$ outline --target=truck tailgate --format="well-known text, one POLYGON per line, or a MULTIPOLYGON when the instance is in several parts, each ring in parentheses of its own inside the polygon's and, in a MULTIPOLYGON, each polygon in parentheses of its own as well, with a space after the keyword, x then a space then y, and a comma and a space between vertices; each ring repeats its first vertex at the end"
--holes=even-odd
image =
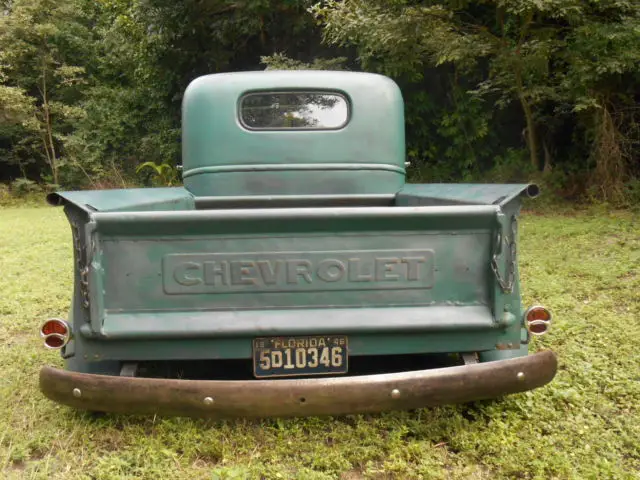
POLYGON ((86 231, 91 249, 89 280, 91 317, 90 334, 106 338, 210 336, 308 333, 325 328, 337 331, 417 331, 438 328, 490 328, 494 321, 491 311, 493 279, 489 263, 501 208, 492 206, 310 208, 114 213, 93 212, 86 231))

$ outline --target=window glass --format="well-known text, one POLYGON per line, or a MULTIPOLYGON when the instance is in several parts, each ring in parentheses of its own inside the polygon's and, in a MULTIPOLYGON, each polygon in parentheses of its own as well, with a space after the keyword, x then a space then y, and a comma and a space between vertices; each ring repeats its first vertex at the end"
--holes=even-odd
POLYGON ((344 96, 336 93, 314 92, 268 92, 263 93, 252 93, 243 97, 240 103, 240 119, 247 128, 268 130, 279 129, 335 129, 343 127, 347 123, 349 115, 348 103, 344 96))

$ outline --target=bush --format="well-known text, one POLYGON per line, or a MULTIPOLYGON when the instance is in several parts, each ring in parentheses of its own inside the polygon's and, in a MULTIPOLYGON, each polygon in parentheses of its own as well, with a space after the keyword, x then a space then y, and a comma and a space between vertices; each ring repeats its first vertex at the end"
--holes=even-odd
POLYGON ((0 184, 0 206, 21 206, 35 204, 41 204, 44 200, 45 192, 48 191, 48 186, 44 187, 28 179, 21 178, 14 181, 10 184, 0 184))
POLYGON ((37 183, 31 180, 24 178, 19 178, 11 183, 11 193, 18 198, 26 196, 30 194, 41 193, 42 189, 37 183))

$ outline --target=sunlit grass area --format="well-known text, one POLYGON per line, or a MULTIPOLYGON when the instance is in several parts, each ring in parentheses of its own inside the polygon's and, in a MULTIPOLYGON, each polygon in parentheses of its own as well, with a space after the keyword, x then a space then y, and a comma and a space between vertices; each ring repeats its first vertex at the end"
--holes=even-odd
POLYGON ((553 309, 555 317, 551 333, 534 342, 534 349, 554 349, 559 356, 560 369, 555 380, 544 388, 494 401, 378 415, 255 421, 215 421, 114 416, 94 417, 50 402, 39 393, 37 382, 38 369, 45 364, 62 365, 59 354, 44 350, 37 335, 38 324, 48 316, 66 316, 72 290, 72 248, 69 228, 60 208, 33 207, 0 209, 0 471, 1 478, 85 478, 89 479, 142 478, 225 479, 229 478, 308 479, 414 478, 439 479, 553 478, 566 479, 640 479, 640 283, 640 222, 630 212, 566 212, 559 214, 524 214, 521 223, 520 263, 526 304, 541 303, 553 309))

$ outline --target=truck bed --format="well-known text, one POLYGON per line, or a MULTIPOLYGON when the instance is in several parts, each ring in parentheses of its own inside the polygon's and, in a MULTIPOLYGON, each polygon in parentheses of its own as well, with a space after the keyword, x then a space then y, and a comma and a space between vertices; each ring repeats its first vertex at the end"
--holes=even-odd
POLYGON ((83 198, 61 195, 49 199, 66 204, 70 221, 80 226, 81 261, 88 263, 88 303, 80 332, 88 342, 100 342, 101 359, 149 359, 161 351, 163 358, 250 358, 252 337, 349 333, 351 355, 388 354, 398 352, 398 341, 406 352, 475 351, 494 348, 497 343, 519 342, 519 302, 507 306, 490 267, 497 233, 504 229, 510 201, 528 186, 511 186, 510 191, 498 191, 500 204, 468 204, 440 205, 448 200, 408 191, 390 199, 385 196, 366 196, 358 199, 334 198, 330 204, 354 203, 359 206, 309 206, 299 197, 297 207, 281 207, 292 199, 262 198, 264 208, 242 208, 260 199, 200 199, 200 205, 171 188, 150 201, 131 200, 129 204, 120 197, 116 208, 109 208, 108 191, 83 198), (126 346, 131 340, 144 340, 148 342, 134 351, 126 346))

